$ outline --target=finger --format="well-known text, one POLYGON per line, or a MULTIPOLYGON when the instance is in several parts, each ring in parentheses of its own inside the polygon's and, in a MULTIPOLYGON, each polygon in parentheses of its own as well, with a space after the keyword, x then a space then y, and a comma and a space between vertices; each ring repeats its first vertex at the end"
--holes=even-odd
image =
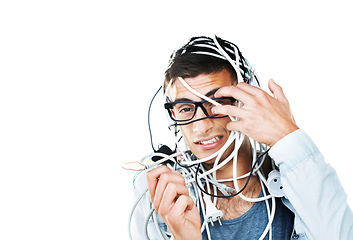
POLYGON ((270 79, 268 83, 268 86, 270 90, 276 99, 278 99, 280 102, 288 104, 288 101, 282 89, 279 85, 275 83, 273 79, 270 79))
POLYGON ((263 90, 259 88, 248 84, 244 82, 242 82, 236 85, 236 86, 246 92, 250 94, 255 96, 262 92, 263 90))
POLYGON ((212 109, 212 113, 215 114, 219 114, 233 116, 241 118, 244 118, 248 111, 242 108, 236 107, 238 106, 225 105, 223 105, 218 106, 214 106, 212 109))
POLYGON ((179 197, 182 195, 188 196, 188 190, 185 185, 180 184, 176 183, 169 183, 166 188, 163 194, 163 196, 161 200, 159 205, 154 205, 154 206, 158 213, 162 216, 169 214, 177 199, 179 197))
POLYGON ((222 97, 232 97, 244 103, 244 104, 252 102, 254 98, 253 95, 236 86, 228 86, 220 88, 215 94, 216 99, 217 98, 222 97))
POLYGON ((243 125, 241 121, 232 121, 230 122, 229 122, 226 126, 228 130, 233 131, 237 131, 244 132, 245 134, 247 133, 243 131, 242 125, 243 125))
POLYGON ((159 179, 160 175, 164 173, 170 173, 173 171, 166 166, 161 166, 156 168, 155 168, 147 172, 146 177, 151 199, 152 201, 154 200, 155 192, 159 179))
POLYGON ((194 208, 195 204, 193 200, 190 196, 182 195, 176 200, 171 212, 166 216, 166 220, 172 225, 177 226, 181 223, 179 221, 184 218, 185 211, 191 210, 194 208))
POLYGON ((167 190, 167 188, 171 182, 172 183, 177 184, 185 186, 185 180, 178 171, 174 173, 164 173, 160 175, 158 183, 156 187, 154 196, 152 201, 155 208, 158 208, 162 200, 164 194, 167 190))

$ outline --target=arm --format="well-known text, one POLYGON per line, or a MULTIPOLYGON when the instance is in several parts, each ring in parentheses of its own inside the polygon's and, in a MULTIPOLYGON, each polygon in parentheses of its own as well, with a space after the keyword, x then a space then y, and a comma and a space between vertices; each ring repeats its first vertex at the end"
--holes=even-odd
POLYGON ((201 223, 199 213, 193 200, 190 196, 183 177, 179 172, 174 172, 166 166, 162 166, 151 170, 147 174, 147 179, 150 196, 154 207, 173 234, 175 240, 198 240, 202 239, 201 232, 201 223))
POLYGON ((335 171, 330 165, 325 162, 324 158, 318 149, 306 133, 300 129, 286 136, 273 146, 269 153, 279 167, 281 174, 281 178, 286 197, 294 209, 296 217, 295 227, 298 234, 306 234, 309 239, 350 239, 353 235, 353 215, 347 203, 347 197, 335 171))
POLYGON ((245 105, 241 108, 234 106, 218 106, 213 109, 214 113, 232 115, 240 118, 239 122, 232 122, 227 125, 228 130, 241 131, 257 141, 272 147, 270 154, 280 168, 281 176, 285 194, 294 208, 293 210, 296 215, 295 227, 297 232, 305 234, 311 239, 349 239, 353 234, 353 214, 347 205, 346 196, 335 172, 329 165, 325 163, 324 158, 311 140, 303 131, 298 129, 290 110, 289 103, 280 87, 270 79, 269 87, 274 96, 271 96, 262 90, 244 83, 220 89, 215 95, 216 97, 231 96, 239 100, 245 105))

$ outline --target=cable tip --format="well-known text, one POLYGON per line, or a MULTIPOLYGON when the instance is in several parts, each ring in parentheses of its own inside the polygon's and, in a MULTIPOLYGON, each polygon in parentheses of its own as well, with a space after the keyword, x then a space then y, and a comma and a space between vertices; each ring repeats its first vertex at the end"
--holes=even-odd
POLYGON ((209 222, 210 222, 213 227, 214 225, 214 221, 213 223, 212 217, 209 217, 209 222))
POLYGON ((222 226, 221 218, 219 217, 217 217, 219 224, 222 226))

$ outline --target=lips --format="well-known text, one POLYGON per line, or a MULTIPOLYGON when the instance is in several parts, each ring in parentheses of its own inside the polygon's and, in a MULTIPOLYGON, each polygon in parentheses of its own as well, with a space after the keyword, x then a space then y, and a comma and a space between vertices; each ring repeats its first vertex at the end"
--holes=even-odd
POLYGON ((223 141, 222 140, 223 136, 216 136, 211 138, 205 139, 203 139, 195 142, 195 144, 202 148, 204 150, 211 150, 217 148, 221 145, 223 141))
POLYGON ((197 142, 197 144, 205 145, 214 143, 215 142, 219 140, 220 140, 221 137, 217 136, 218 137, 215 137, 209 140, 201 141, 197 142))

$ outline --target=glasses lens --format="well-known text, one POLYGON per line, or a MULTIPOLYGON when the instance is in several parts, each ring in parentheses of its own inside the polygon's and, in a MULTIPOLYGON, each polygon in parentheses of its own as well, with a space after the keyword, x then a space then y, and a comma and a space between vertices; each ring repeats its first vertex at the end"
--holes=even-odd
POLYGON ((196 107, 194 103, 182 102, 178 103, 176 103, 173 108, 174 116, 175 120, 179 121, 183 121, 190 120, 193 118, 196 107))

